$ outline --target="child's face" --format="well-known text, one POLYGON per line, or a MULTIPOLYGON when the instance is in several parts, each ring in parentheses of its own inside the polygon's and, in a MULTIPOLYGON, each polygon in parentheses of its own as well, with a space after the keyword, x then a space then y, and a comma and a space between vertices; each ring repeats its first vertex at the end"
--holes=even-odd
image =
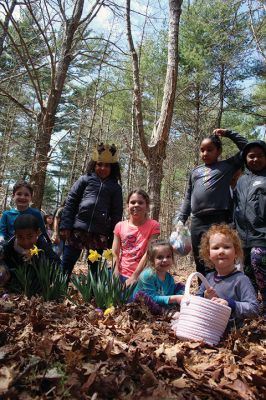
POLYGON ((143 196, 136 193, 133 193, 130 198, 128 204, 128 211, 129 215, 135 218, 141 218, 145 217, 147 213, 149 208, 147 204, 145 198, 144 200, 143 196))
POLYGON ((53 216, 47 216, 46 221, 47 224, 50 225, 53 223, 53 216))
POLYGON ((235 262, 236 254, 234 245, 231 238, 220 233, 216 233, 210 237, 209 244, 210 249, 209 250, 209 257, 210 261, 214 264, 215 268, 220 275, 226 275, 233 271, 235 267, 235 262))
POLYGON ((266 167, 266 156, 263 150, 260 146, 254 146, 249 149, 246 156, 246 163, 248 168, 253 172, 258 172, 262 170, 266 167))
POLYGON ((13 196, 14 202, 16 206, 19 211, 23 211, 27 209, 32 199, 31 193, 30 192, 28 188, 24 187, 19 187, 13 196))
POLYGON ((159 246, 155 249, 154 256, 154 268, 155 268, 157 272, 165 272, 169 271, 169 270, 173 264, 173 257, 171 249, 167 246, 159 246))
POLYGON ((111 164, 109 163, 97 162, 95 166, 95 172, 101 179, 105 179, 110 176, 111 172, 111 164))
POLYGON ((212 143, 211 139, 207 138, 201 142, 200 149, 200 155, 202 160, 206 165, 210 165, 216 162, 221 153, 221 149, 218 149, 214 143, 212 143))
POLYGON ((15 235, 17 242, 18 245, 22 248, 26 250, 32 249, 34 244, 35 245, 38 239, 40 232, 33 229, 18 229, 17 231, 16 229, 15 235))

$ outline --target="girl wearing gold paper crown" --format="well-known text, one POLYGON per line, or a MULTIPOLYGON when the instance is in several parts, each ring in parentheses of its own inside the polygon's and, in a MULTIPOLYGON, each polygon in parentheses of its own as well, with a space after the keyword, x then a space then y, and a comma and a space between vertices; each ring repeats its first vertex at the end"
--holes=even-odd
MULTIPOLYGON (((66 242, 64 250, 62 263, 63 269, 70 276, 83 248, 96 250, 100 253, 111 245, 113 236, 113 230, 116 223, 120 221, 122 217, 123 208, 122 191, 120 184, 121 180, 120 167, 118 161, 116 145, 105 145, 101 142, 93 152, 92 160, 88 163, 87 174, 82 176, 75 182, 68 195, 62 215, 60 226, 60 235, 66 242)), ((97 263, 92 264, 89 262, 92 273, 97 273, 97 263)))

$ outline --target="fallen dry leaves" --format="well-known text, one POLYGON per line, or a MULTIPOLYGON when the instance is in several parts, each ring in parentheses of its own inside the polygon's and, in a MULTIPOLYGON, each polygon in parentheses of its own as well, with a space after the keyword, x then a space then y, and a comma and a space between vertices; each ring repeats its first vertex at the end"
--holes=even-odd
POLYGON ((171 330, 168 317, 153 317, 143 305, 129 305, 106 317, 96 311, 92 306, 74 305, 67 301, 63 304, 44 302, 38 298, 27 299, 12 295, 9 301, 0 301, 0 396, 2 400, 57 399, 121 399, 125 400, 130 399, 232 399, 257 400, 266 398, 266 323, 260 319, 248 323, 240 330, 232 333, 217 347, 206 346, 201 343, 179 341, 171 330))

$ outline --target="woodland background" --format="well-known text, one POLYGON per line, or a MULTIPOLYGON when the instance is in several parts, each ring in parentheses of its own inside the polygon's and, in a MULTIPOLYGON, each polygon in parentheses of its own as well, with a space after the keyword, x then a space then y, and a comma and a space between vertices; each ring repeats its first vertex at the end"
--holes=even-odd
MULTIPOLYGON (((170 0, 120 1, 102 0, 87 1, 81 0, 1 0, 0 7, 0 205, 2 210, 9 206, 12 187, 16 180, 21 178, 32 181, 35 191, 33 204, 49 212, 53 211, 65 197, 72 184, 85 170, 93 146, 99 141, 116 143, 120 150, 120 158, 123 174, 123 191, 125 195, 133 188, 138 186, 148 190, 153 200, 152 216, 161 218, 163 235, 169 233, 174 215, 182 200, 189 171, 199 163, 199 142, 216 127, 230 128, 251 139, 259 137, 265 140, 265 40, 266 30, 264 1, 210 0, 170 0)), ((237 150, 229 139, 224 139, 224 158, 237 150)))
MULTIPOLYGON (((251 139, 259 137, 265 140, 265 41, 266 31, 264 2, 260 0, 183 0, 0 0, 0 212, 10 205, 12 186, 17 179, 23 178, 31 181, 34 187, 34 205, 48 212, 53 211, 65 197, 71 185, 85 170, 93 146, 99 141, 116 143, 120 149, 124 195, 137 186, 147 189, 153 200, 152 217, 160 217, 162 236, 169 235, 174 214, 182 201, 190 168, 199 163, 199 145, 202 138, 216 127, 231 128, 251 139)), ((179 342, 169 325, 170 316, 152 316, 145 305, 129 304, 105 316, 91 304, 73 304, 67 300, 60 303, 44 301, 40 298, 12 295, 0 299, 0 394, 4 400, 114 399, 247 400, 266 399, 265 339, 265 320, 260 318, 247 322, 242 329, 233 331, 216 347, 205 346, 201 343, 179 342)), ((178 261, 178 279, 184 281, 193 268, 191 262, 178 261)), ((223 158, 237 150, 225 137, 223 158)))

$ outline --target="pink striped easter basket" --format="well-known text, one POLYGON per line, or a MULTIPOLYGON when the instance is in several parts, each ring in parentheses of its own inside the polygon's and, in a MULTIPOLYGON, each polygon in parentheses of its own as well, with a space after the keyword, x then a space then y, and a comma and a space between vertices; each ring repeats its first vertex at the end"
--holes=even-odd
POLYGON ((203 275, 195 271, 194 273, 190 274, 186 282, 184 298, 181 303, 180 315, 177 321, 173 327, 178 338, 185 340, 191 340, 202 341, 211 345, 217 345, 219 342, 227 326, 231 313, 231 308, 227 306, 216 303, 208 299, 190 294, 190 290, 192 279, 195 277, 199 277, 207 289, 211 286, 203 275))

